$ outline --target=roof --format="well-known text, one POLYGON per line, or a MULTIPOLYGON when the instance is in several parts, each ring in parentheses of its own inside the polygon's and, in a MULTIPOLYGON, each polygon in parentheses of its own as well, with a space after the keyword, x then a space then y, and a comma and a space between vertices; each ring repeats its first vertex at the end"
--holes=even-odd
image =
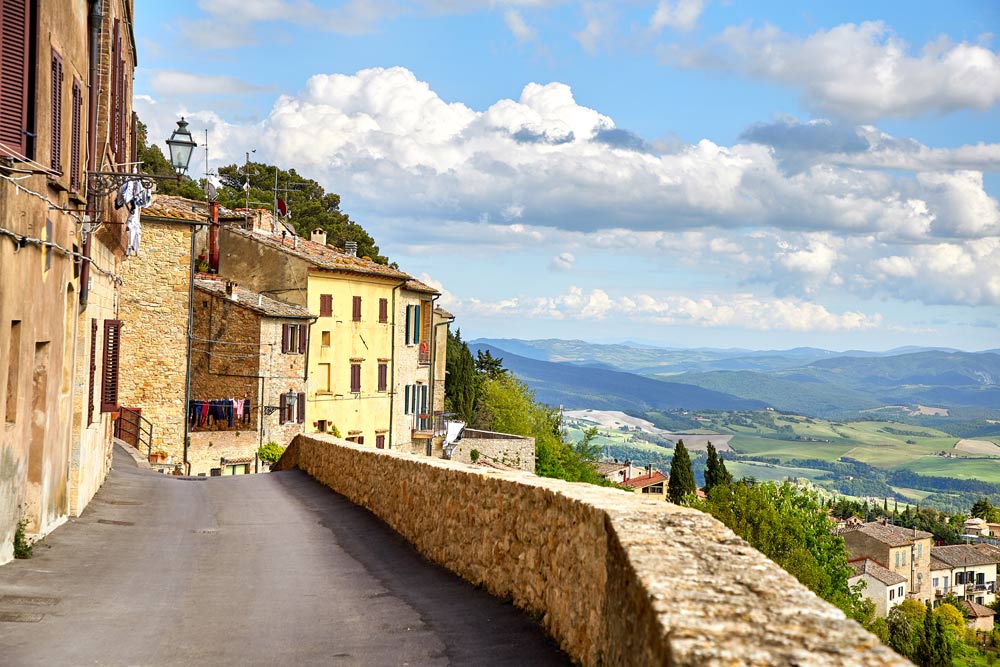
POLYGON ((598 474, 604 475, 619 471, 628 467, 626 464, 613 462, 591 462, 598 474))
POLYGON ((950 570, 949 571, 953 568, 949 564, 937 558, 932 555, 930 561, 930 571, 950 570))
POLYGON ((906 578, 884 567, 873 560, 866 558, 848 562, 849 566, 854 570, 855 576, 868 575, 887 586, 891 586, 906 582, 906 578))
MULTIPOLYGON (((233 291, 238 300, 234 302, 241 306, 269 317, 292 318, 311 318, 310 312, 304 307, 275 299, 238 286, 236 285, 233 291)), ((196 278, 194 282, 196 288, 213 294, 217 296, 226 297, 226 281, 217 279, 196 278)))
POLYGON ((995 613, 992 609, 971 601, 966 600, 962 600, 963 605, 971 617, 979 618, 990 617, 994 617, 995 613))
POLYGON ((889 524, 883 524, 879 522, 869 522, 852 529, 846 529, 841 534, 845 537, 852 533, 861 533, 879 541, 891 547, 899 547, 911 545, 915 539, 931 538, 932 534, 925 531, 900 527, 889 524))
POLYGON ((167 218, 187 221, 208 222, 208 203, 178 196, 154 194, 148 207, 142 208, 141 217, 167 218))
POLYGON ((436 307, 434 311, 435 315, 443 319, 455 319, 454 315, 448 311, 440 307, 436 307))
POLYGON ((951 567, 958 567, 984 565, 988 565, 1000 563, 1000 554, 996 549, 990 550, 980 549, 978 545, 960 544, 946 546, 932 547, 931 552, 932 558, 936 558, 951 567))
POLYGON ((410 278, 405 284, 404 288, 408 290, 432 294, 440 294, 440 291, 416 279, 410 278))
POLYGON ((386 265, 379 264, 369 259, 348 254, 325 245, 300 237, 291 237, 298 240, 284 240, 279 236, 262 235, 235 227, 226 227, 227 231, 305 260, 318 268, 336 271, 342 271, 396 279, 413 280, 408 274, 386 265))
POLYGON ((642 488, 660 482, 667 481, 668 477, 659 471, 655 471, 651 474, 637 477, 624 481, 623 484, 632 488, 642 488))

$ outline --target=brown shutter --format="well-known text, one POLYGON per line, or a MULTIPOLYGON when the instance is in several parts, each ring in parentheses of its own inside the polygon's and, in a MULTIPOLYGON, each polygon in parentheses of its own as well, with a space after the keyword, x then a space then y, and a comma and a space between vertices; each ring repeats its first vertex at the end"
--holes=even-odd
POLYGON ((299 392, 297 395, 297 416, 296 421, 299 423, 304 423, 305 419, 306 395, 304 392, 299 392))
POLYGON ((97 350, 98 324, 96 318, 91 318, 91 327, 90 356, 89 383, 88 412, 88 426, 93 423, 93 416, 95 408, 95 399, 97 360, 97 350))
POLYGON ((117 147, 118 126, 120 101, 120 73, 121 33, 120 20, 116 19, 114 23, 112 41, 110 92, 111 96, 110 105, 110 133, 109 140, 110 148, 114 152, 117 147))
POLYGON ((104 335, 101 404, 101 412, 112 412, 118 409, 119 354, 120 350, 120 337, 122 324, 121 320, 106 320, 104 322, 104 335))
POLYGON ((138 165, 138 149, 137 145, 138 129, 138 117, 137 113, 133 111, 132 114, 130 127, 129 146, 130 162, 134 165, 138 165))
POLYGON ((387 364, 381 362, 378 366, 378 391, 383 392, 387 390, 387 364))
POLYGON ((27 135, 29 112, 29 58, 30 0, 0 0, 0 144, 0 156, 11 156, 12 152, 27 155, 27 135))
POLYGON ((385 298, 379 298, 379 323, 388 323, 388 300, 385 298))
POLYGON ((351 364, 351 393, 359 393, 361 390, 361 364, 351 364))
POLYGON ((385 435, 376 435, 376 447, 379 449, 385 449, 385 435))
POLYGON ((326 294, 321 295, 320 310, 320 317, 327 317, 332 316, 332 295, 326 294))
POLYGON ((282 325, 282 343, 281 352, 286 355, 289 351, 290 331, 290 325, 286 323, 282 325))
POLYGON ((353 296, 353 321, 357 322, 361 322, 361 317, 362 299, 360 296, 353 296))
POLYGON ((74 79, 72 91, 72 123, 71 127, 70 188, 71 192, 79 192, 81 184, 80 174, 81 164, 81 126, 82 104, 82 84, 74 79))
POLYGON ((299 354, 305 354, 307 347, 307 337, 308 329, 305 324, 300 324, 298 327, 299 340, 298 351, 299 354))
POLYGON ((62 117, 63 62, 59 53, 53 50, 51 54, 51 144, 50 150, 51 168, 58 172, 62 171, 61 155, 62 141, 61 129, 62 117))

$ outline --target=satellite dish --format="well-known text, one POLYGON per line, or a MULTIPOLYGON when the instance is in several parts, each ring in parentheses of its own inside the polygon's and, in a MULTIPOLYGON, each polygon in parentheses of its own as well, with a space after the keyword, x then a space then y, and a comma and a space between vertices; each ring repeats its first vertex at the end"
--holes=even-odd
POLYGON ((282 199, 280 197, 277 201, 277 208, 278 212, 282 217, 287 216, 288 212, 286 202, 282 199))
POLYGON ((216 201, 217 197, 217 191, 215 187, 211 182, 207 182, 206 187, 206 194, 209 201, 216 201))

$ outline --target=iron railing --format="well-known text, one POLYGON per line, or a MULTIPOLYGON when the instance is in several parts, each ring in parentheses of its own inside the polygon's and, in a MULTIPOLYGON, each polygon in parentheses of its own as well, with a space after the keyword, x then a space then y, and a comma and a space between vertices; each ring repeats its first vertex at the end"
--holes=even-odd
POLYGON ((152 453, 153 425, 149 420, 143 417, 139 411, 124 407, 119 407, 120 414, 118 419, 115 423, 115 437, 128 443, 140 450, 145 446, 148 456, 152 453))

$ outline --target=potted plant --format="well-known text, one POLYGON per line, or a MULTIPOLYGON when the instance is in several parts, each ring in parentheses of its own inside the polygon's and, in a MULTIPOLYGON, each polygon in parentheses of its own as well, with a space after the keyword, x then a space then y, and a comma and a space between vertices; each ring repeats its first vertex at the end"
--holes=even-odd
POLYGON ((165 450, 160 449, 155 451, 154 451, 149 454, 149 462, 156 464, 162 463, 166 463, 169 455, 165 450))

